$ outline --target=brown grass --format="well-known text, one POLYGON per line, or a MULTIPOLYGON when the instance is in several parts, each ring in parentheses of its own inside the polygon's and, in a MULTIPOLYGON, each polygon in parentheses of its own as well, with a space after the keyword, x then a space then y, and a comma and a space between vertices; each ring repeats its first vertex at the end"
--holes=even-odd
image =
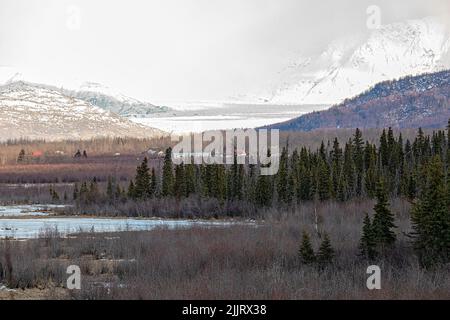
POLYGON ((398 233, 399 239, 395 249, 387 256, 372 263, 359 259, 357 255, 362 219, 365 211, 371 212, 372 202, 364 201, 345 204, 327 203, 316 207, 320 222, 319 228, 329 234, 337 254, 333 265, 321 272, 316 267, 301 265, 298 255, 301 233, 306 229, 312 236, 313 244, 316 250, 320 241, 314 230, 314 204, 308 204, 289 212, 266 212, 266 220, 262 226, 238 226, 208 229, 200 228, 185 230, 158 230, 146 232, 127 232, 112 234, 82 234, 75 238, 63 239, 50 235, 42 239, 23 242, 1 242, 0 247, 0 263, 3 267, 1 282, 7 281, 9 287, 63 286, 66 278, 65 269, 69 264, 78 264, 82 270, 82 290, 69 292, 76 299, 450 299, 449 266, 427 271, 420 268, 404 233, 410 231, 408 210, 410 205, 402 201, 394 201, 392 206, 397 215, 398 233), (378 264, 382 271, 382 291, 369 291, 366 287, 366 269, 369 264, 378 264), (8 272, 8 264, 12 266, 12 271, 8 272))
POLYGON ((72 158, 75 153, 79 150, 86 150, 89 156, 112 156, 117 153, 124 155, 135 155, 146 151, 150 148, 161 150, 165 149, 170 143, 170 139, 166 138, 144 139, 122 138, 97 138, 97 139, 73 141, 72 140, 51 142, 41 141, 37 141, 19 140, 0 143, 0 165, 13 164, 17 163, 17 158, 21 150, 25 150, 27 162, 33 163, 37 162, 42 163, 66 161, 72 158), (37 158, 32 156, 32 152, 41 152, 42 156, 37 158))

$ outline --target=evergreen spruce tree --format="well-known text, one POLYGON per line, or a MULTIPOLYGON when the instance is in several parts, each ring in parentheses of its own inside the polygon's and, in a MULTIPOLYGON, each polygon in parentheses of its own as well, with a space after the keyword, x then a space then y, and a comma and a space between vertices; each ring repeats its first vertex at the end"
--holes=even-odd
POLYGON ((151 195, 151 178, 149 169, 148 164, 148 159, 145 157, 142 162, 138 167, 136 171, 136 175, 134 185, 134 197, 137 199, 148 199, 151 195))
POLYGON ((299 252, 301 262, 304 264, 312 264, 312 263, 316 262, 316 258, 308 233, 304 232, 303 231, 302 238, 302 239, 299 252))
POLYGON ((381 251, 392 246, 396 240, 396 234, 392 229, 396 228, 396 225, 394 224, 395 218, 389 209, 389 205, 387 193, 383 180, 379 180, 377 187, 376 196, 377 202, 374 208, 375 213, 372 224, 373 235, 374 235, 377 247, 381 251))
POLYGON ((347 196, 346 192, 347 186, 345 177, 342 173, 338 184, 338 189, 336 197, 337 200, 343 202, 347 200, 347 196))
POLYGON ((52 201, 59 201, 60 199, 59 195, 55 189, 54 190, 54 186, 50 186, 49 190, 51 198, 52 198, 52 201))
POLYGON ((257 206, 262 207, 268 207, 273 204, 272 203, 273 199, 273 194, 271 178, 270 176, 260 174, 257 178, 255 194, 255 201, 257 206))
POLYGON ((414 204, 412 212, 412 221, 413 231, 412 235, 414 248, 422 265, 426 267, 431 267, 437 264, 446 263, 450 262, 450 213, 446 187, 444 169, 440 156, 435 156, 428 166, 428 174, 426 186, 421 192, 416 203, 414 204))
POLYGON ((225 166, 221 165, 216 165, 216 172, 215 170, 216 175, 215 179, 216 187, 216 197, 222 202, 225 200, 226 196, 227 182, 226 177, 227 179, 226 173, 225 166))
POLYGON ((278 201, 281 203, 286 204, 288 201, 288 181, 289 177, 288 166, 288 148, 284 147, 281 154, 278 174, 277 175, 277 189, 278 201))
POLYGON ((412 171, 409 175, 408 180, 406 194, 409 200, 411 200, 411 201, 415 199, 417 192, 417 187, 414 173, 412 171))
POLYGON ((174 191, 174 180, 173 169, 172 154, 172 150, 173 149, 169 148, 166 151, 164 161, 163 170, 162 183, 162 187, 161 194, 163 197, 172 196, 174 191))
POLYGON ((76 201, 78 199, 79 195, 78 183, 75 183, 73 193, 73 200, 76 201))
POLYGON ((355 193, 356 179, 355 166, 353 156, 353 147, 351 139, 346 145, 344 151, 344 157, 343 172, 346 179, 346 187, 345 194, 346 192, 346 197, 349 198, 353 197, 355 193))
POLYGON ((108 177, 107 188, 107 192, 106 190, 107 197, 109 200, 113 200, 114 198, 114 191, 113 182, 111 177, 108 177))
POLYGON ((89 190, 86 182, 83 182, 81 185, 79 193, 79 198, 82 203, 86 203, 87 199, 87 197, 89 190))
POLYGON ((366 214, 363 224, 362 235, 360 242, 359 248, 360 252, 360 256, 364 257, 366 259, 373 260, 375 259, 377 255, 376 246, 376 242, 372 227, 372 223, 368 214, 366 214))
POLYGON ((180 164, 175 167, 175 176, 174 191, 174 195, 178 198, 185 197, 187 192, 186 191, 186 186, 184 164, 180 164))
POLYGON ((87 202, 90 203, 94 203, 100 200, 100 193, 97 181, 98 180, 94 177, 89 186, 89 188, 87 196, 87 202))
POLYGON ((123 201, 126 195, 126 193, 124 196, 124 190, 123 192, 119 184, 116 184, 116 190, 115 188, 114 198, 115 200, 119 200, 123 201))
POLYGON ((329 167, 327 163, 321 159, 319 160, 318 171, 318 192, 319 200, 323 201, 326 200, 330 199, 331 183, 332 183, 330 173, 329 167))
POLYGON ((386 130, 383 130, 382 134, 380 138, 379 155, 381 162, 381 166, 383 167, 387 167, 389 163, 389 150, 388 141, 387 137, 386 130))
POLYGON ((450 151, 450 118, 448 121, 447 129, 446 127, 447 131, 447 147, 450 151))
POLYGON ((237 175, 235 178, 234 188, 235 190, 235 199, 242 200, 243 198, 243 186, 244 182, 245 170, 244 165, 238 165, 238 168, 237 175))
POLYGON ((337 196, 339 192, 339 185, 341 177, 343 152, 341 148, 340 147, 339 142, 337 138, 336 137, 333 143, 333 148, 331 152, 332 170, 332 191, 334 197, 338 197, 337 196))
POLYGON ((158 183, 156 174, 155 169, 156 168, 152 168, 151 172, 150 187, 150 196, 152 197, 156 195, 157 189, 157 183, 158 183))
POLYGON ((59 195, 56 190, 53 189, 52 192, 52 200, 55 201, 59 201, 60 199, 59 195))
POLYGON ((357 127, 353 140, 353 159, 355 167, 356 178, 355 191, 357 196, 361 196, 362 192, 362 186, 364 166, 364 144, 361 130, 357 127))
POLYGON ((79 194, 79 198, 82 203, 86 203, 87 201, 89 190, 86 182, 83 182, 81 185, 79 194))
POLYGON ((376 191, 376 187, 378 179, 377 166, 377 160, 376 151, 374 147, 367 145, 366 148, 366 158, 367 166, 365 174, 365 186, 366 194, 371 198, 375 197, 376 191))
POLYGON ((284 198, 285 202, 289 205, 292 204, 293 200, 295 196, 296 186, 296 180, 294 174, 294 173, 291 169, 288 176, 287 192, 284 198))
POLYGON ((243 191, 242 189, 243 187, 245 170, 244 172, 244 166, 238 163, 237 151, 235 148, 234 153, 234 159, 227 178, 227 189, 228 199, 233 200, 242 200, 243 191))
POLYGON ((132 199, 136 199, 135 190, 135 186, 133 180, 130 180, 127 193, 128 198, 132 199))
POLYGON ((332 248, 330 240, 328 234, 325 233, 317 255, 317 261, 320 267, 324 267, 332 263, 334 258, 335 253, 333 248, 332 248))
POLYGON ((25 150, 23 149, 21 149, 18 156, 17 161, 19 163, 23 162, 25 159, 25 150))

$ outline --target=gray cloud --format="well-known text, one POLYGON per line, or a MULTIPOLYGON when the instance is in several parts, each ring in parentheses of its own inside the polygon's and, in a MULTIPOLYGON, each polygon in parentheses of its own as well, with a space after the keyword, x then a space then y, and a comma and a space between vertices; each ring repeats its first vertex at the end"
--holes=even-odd
POLYGON ((319 52, 333 39, 357 32, 366 32, 366 7, 374 4, 380 6, 383 24, 432 15, 441 15, 450 13, 450 2, 446 0, 339 0, 300 1, 296 0, 150 0, 146 1, 76 0, 2 0, 0 4, 0 64, 12 66, 22 69, 37 81, 70 84, 74 79, 98 81, 120 89, 131 95, 147 99, 220 99, 257 87, 296 55, 319 52), (79 30, 68 28, 73 11, 71 5, 80 10, 79 30))

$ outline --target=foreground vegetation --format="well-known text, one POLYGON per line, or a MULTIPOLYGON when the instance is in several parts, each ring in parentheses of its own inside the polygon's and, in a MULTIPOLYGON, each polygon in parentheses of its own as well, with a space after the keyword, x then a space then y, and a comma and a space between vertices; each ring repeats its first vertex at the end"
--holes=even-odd
POLYGON ((370 212, 374 203, 370 201, 351 201, 347 203, 327 202, 315 207, 310 203, 282 213, 266 212, 265 224, 257 226, 236 226, 206 229, 200 228, 185 230, 157 230, 149 232, 128 232, 109 234, 83 234, 67 238, 59 238, 55 232, 48 232, 40 239, 23 242, 4 241, 0 243, 0 282, 7 284, 9 288, 40 288, 51 298, 104 299, 450 299, 449 271, 447 266, 425 271, 412 251, 409 239, 403 234, 410 230, 409 212, 410 204, 404 201, 393 201, 392 208, 396 213, 398 241, 393 255, 380 257, 371 262, 359 255, 358 245, 364 212, 370 212), (303 232, 310 234, 312 247, 316 252, 322 242, 315 228, 318 215, 319 230, 326 230, 336 253, 332 263, 323 268, 315 264, 304 264, 299 253, 303 232), (57 290, 66 283, 67 276, 66 267, 73 264, 80 265, 82 273, 82 286, 80 291, 57 290), (366 268, 372 264, 378 264, 382 271, 381 278, 382 290, 369 291, 366 286, 366 268))

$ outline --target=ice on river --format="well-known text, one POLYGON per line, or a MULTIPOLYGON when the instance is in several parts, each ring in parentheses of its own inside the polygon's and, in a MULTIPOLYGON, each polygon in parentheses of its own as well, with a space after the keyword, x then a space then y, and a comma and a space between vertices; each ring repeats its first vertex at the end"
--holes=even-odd
POLYGON ((9 219, 0 219, 0 238, 9 238, 24 239, 35 238, 47 230, 56 230, 63 235, 84 231, 85 232, 106 232, 129 231, 140 231, 151 230, 160 227, 166 227, 170 229, 183 228, 187 228, 197 226, 211 227, 216 226, 225 226, 233 224, 232 222, 217 222, 186 220, 146 219, 127 219, 105 218, 61 218, 45 218, 9 219))
POLYGON ((64 205, 12 205, 10 206, 0 206, 0 217, 9 217, 32 216, 46 216, 50 215, 51 211, 58 208, 64 208, 64 205))

